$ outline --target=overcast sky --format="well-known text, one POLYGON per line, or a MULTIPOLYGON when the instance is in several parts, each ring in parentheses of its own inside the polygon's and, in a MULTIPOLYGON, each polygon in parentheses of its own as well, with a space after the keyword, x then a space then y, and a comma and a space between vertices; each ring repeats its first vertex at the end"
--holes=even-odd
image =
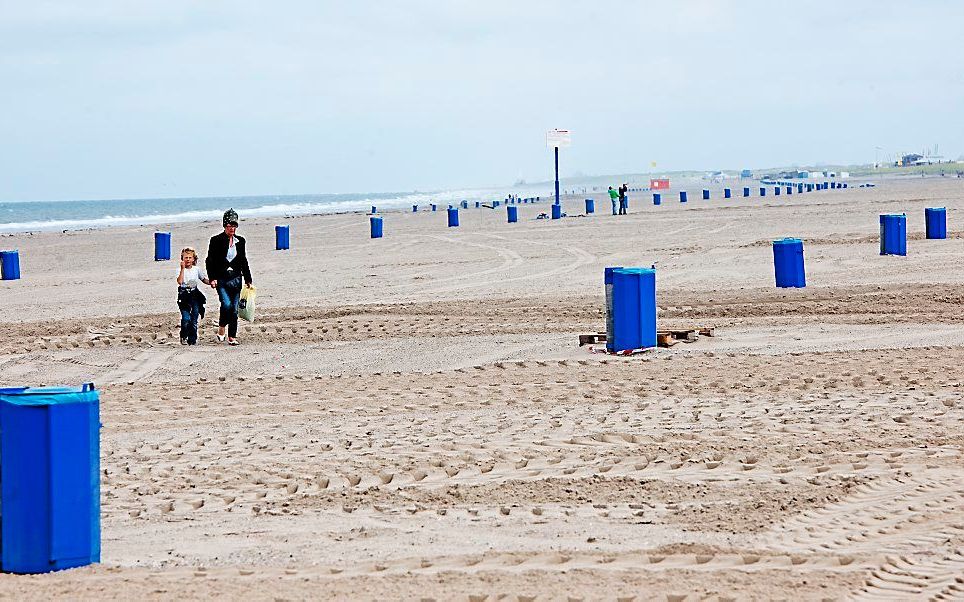
POLYGON ((961 67, 964 3, 953 1, 834 1, 822 2, 546 0, 303 1, 169 0, 150 2, 0 0, 0 200, 148 197, 425 190, 511 184, 515 179, 552 179, 551 152, 545 148, 545 130, 555 127, 573 130, 573 147, 562 152, 562 175, 619 173, 682 169, 731 169, 820 162, 871 163, 878 146, 882 157, 940 144, 940 152, 955 159, 964 152, 964 71, 961 67))

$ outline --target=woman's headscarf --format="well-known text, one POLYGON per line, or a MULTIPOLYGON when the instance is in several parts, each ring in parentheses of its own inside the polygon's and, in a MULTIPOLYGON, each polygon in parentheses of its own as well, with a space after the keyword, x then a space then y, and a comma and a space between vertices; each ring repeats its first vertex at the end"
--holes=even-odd
POLYGON ((229 208, 223 215, 223 226, 227 226, 229 223, 238 224, 239 218, 237 212, 233 208, 229 208))

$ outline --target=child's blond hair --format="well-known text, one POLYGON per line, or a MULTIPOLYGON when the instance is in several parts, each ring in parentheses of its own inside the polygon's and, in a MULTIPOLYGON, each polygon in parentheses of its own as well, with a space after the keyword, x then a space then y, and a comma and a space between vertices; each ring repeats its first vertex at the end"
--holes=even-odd
POLYGON ((186 247, 181 250, 181 258, 185 254, 189 254, 193 256, 194 260, 192 266, 196 266, 198 261, 198 257, 197 253, 195 249, 191 247, 186 247))

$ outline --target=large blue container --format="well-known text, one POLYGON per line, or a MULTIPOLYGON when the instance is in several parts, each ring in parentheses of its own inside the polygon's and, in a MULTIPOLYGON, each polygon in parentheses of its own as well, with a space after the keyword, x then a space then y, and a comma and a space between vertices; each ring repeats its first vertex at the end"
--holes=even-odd
POLYGON ((803 193, 804 186, 801 182, 800 184, 797 184, 797 192, 798 194, 803 193))
POLYGON ((925 217, 926 239, 946 239, 946 208, 942 207, 940 208, 925 208, 925 217))
POLYGON ((413 212, 417 212, 418 210, 418 206, 414 204, 412 206, 412 210, 413 212))
POLYGON ((475 204, 475 208, 477 208, 477 209, 481 207, 481 203, 480 201, 476 201, 475 204))
POLYGON ((902 214, 882 214, 880 217, 880 255, 886 255, 890 254, 906 256, 906 215, 902 214))
POLYGON ((794 238, 786 238, 773 241, 773 252, 776 287, 786 288, 791 287, 802 288, 806 286, 803 247, 802 240, 794 238))
POLYGON ((5 251, 0 251, 0 275, 2 280, 15 280, 20 278, 20 270, 18 250, 9 250, 5 251))
POLYGON ((518 206, 507 206, 507 223, 516 223, 518 220, 518 206))
POLYGON ((500 206, 501 202, 499 201, 493 201, 493 208, 500 206))
POLYGON ((171 256, 171 232, 154 232, 154 261, 161 261, 170 260, 171 256))
POLYGON ((371 214, 376 214, 377 212, 377 207, 375 206, 371 206, 371 214))
POLYGON ((656 327, 656 303, 655 270, 642 268, 620 268, 612 270, 612 295, 611 310, 612 332, 611 341, 607 334, 607 350, 617 352, 657 346, 656 327))
POLYGON ((682 203, 686 203, 687 201, 687 192, 685 191, 680 191, 679 194, 680 202, 682 203))
POLYGON ((750 195, 750 188, 748 187, 744 187, 743 190, 743 196, 745 197, 749 197, 750 195))
POLYGON ((792 195, 793 193, 793 187, 791 186, 786 186, 786 194, 788 195, 792 195))
POLYGON ((447 217, 448 227, 459 227, 459 216, 458 209, 450 206, 447 210, 447 217))
POLYGON ((289 225, 275 225, 276 241, 276 250, 286 250, 290 248, 290 232, 289 225))
POLYGON ((779 186, 775 186, 777 187, 774 187, 774 195, 779 197, 781 190, 779 186))
POLYGON ((585 201, 585 211, 586 215, 594 213, 594 199, 588 198, 585 201))
POLYGON ((432 205, 431 203, 431 211, 433 211, 433 212, 437 211, 437 205, 433 203, 432 205))
POLYGON ((42 573, 86 565, 100 561, 99 395, 90 384, 79 388, 59 387, 0 389, 0 475, 2 503, 2 570, 15 573, 42 573))
POLYGON ((702 192, 702 196, 703 200, 709 200, 710 198, 710 191, 707 189, 703 189, 702 192))
POLYGON ((551 207, 551 219, 555 220, 561 218, 561 205, 557 204, 553 204, 551 207))
POLYGON ((370 222, 371 238, 379 238, 383 237, 383 222, 382 217, 378 216, 370 216, 370 222))
POLYGON ((732 194, 731 189, 729 188, 724 188, 724 198, 727 199, 731 198, 732 194))
POLYGON ((761 197, 765 197, 766 193, 766 188, 764 187, 760 187, 759 191, 761 197))
POLYGON ((461 203, 462 210, 463 209, 467 209, 468 207, 468 201, 464 200, 461 203))
POLYGON ((653 193, 653 204, 657 206, 661 204, 661 194, 659 193, 653 193))

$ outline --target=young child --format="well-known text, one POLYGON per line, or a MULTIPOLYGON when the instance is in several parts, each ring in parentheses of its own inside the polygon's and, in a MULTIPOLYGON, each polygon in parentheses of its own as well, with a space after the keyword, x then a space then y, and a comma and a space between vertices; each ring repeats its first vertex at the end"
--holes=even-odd
POLYGON ((206 299, 204 295, 198 288, 198 282, 210 284, 206 274, 199 265, 196 251, 189 246, 181 250, 179 271, 177 277, 178 289, 178 306, 181 312, 180 341, 182 345, 195 345, 197 341, 199 316, 203 318, 206 299))

